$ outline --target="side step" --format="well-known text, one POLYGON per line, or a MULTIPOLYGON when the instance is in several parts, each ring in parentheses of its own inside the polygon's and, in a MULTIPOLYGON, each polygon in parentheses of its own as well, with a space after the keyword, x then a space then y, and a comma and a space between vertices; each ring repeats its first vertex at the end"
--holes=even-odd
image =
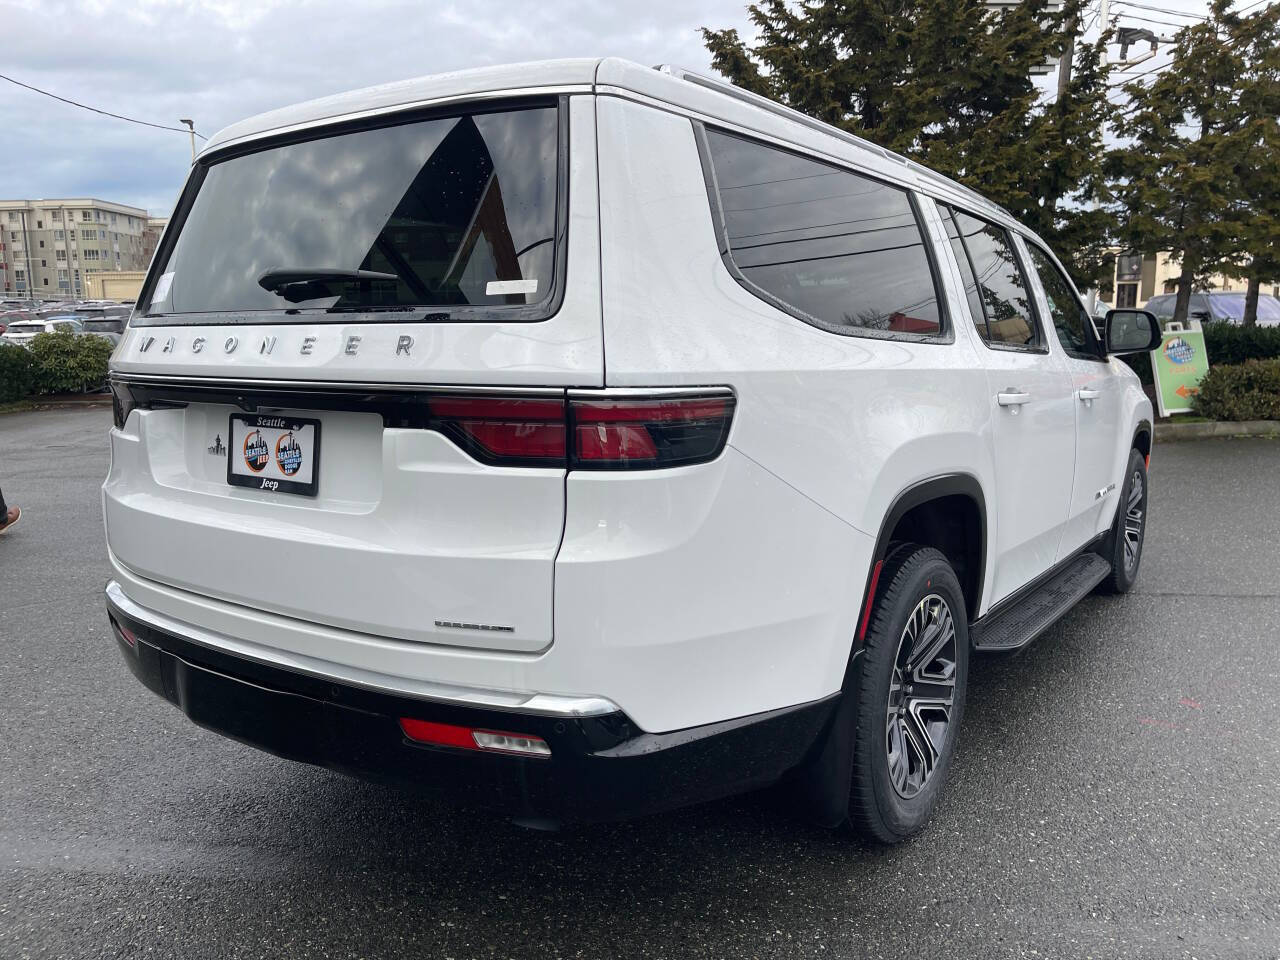
POLYGON ((974 650, 1010 653, 1024 648, 1074 606, 1111 572, 1110 564, 1096 553, 1086 552, 1067 564, 1063 569, 1030 593, 993 617, 985 617, 970 626, 970 634, 974 650))

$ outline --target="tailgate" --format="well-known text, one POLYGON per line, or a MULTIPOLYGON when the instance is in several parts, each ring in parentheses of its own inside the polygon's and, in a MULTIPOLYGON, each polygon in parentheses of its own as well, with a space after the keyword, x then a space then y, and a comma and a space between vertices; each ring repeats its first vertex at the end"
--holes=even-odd
MULTIPOLYGON (((517 651, 537 651, 552 641, 553 566, 564 523, 564 469, 496 466, 480 462, 450 437, 415 420, 416 395, 326 393, 271 396, 237 393, 175 387, 148 390, 134 383, 129 395, 150 409, 134 409, 112 439, 112 469, 103 490, 108 540, 116 560, 138 574, 185 590, 258 609, 392 639, 517 651), (306 455, 317 454, 314 495, 229 483, 230 468, 245 458, 245 441, 229 442, 233 417, 294 426, 303 421, 319 427, 306 437, 306 455)), ((270 456, 291 447, 270 442, 270 456)))

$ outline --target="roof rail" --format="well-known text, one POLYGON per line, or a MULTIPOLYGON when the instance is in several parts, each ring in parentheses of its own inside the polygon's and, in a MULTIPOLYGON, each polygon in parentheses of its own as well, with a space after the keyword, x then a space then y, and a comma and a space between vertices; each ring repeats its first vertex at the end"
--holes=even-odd
POLYGON ((660 64, 653 68, 659 72, 711 89, 738 100, 745 102, 792 121, 870 151, 881 154, 887 159, 906 165, 907 159, 865 139, 852 134, 765 97, 718 78, 710 77, 673 64, 660 64))
POLYGON ((727 81, 672 64, 658 64, 653 69, 664 74, 704 87, 757 107, 801 125, 859 147, 880 154, 889 160, 904 166, 921 178, 959 194, 987 211, 995 211, 1005 216, 1012 216, 996 204, 976 191, 917 162, 848 132, 763 96, 744 89, 727 81))

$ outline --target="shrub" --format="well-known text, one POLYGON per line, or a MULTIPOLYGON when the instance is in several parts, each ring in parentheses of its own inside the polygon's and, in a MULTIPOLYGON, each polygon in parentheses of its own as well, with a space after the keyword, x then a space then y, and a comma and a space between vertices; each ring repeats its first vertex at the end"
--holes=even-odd
POLYGON ((110 341, 102 337, 79 335, 68 332, 40 334, 30 341, 28 347, 35 364, 35 393, 81 393, 100 389, 106 383, 109 359, 114 348, 110 341))
POLYGON ((1211 323, 1203 326, 1209 364, 1231 365, 1242 364, 1249 360, 1270 359, 1280 357, 1280 327, 1256 327, 1248 328, 1222 323, 1211 323))
POLYGON ((1192 399, 1193 409, 1197 414, 1217 420, 1234 421, 1280 419, 1280 359, 1252 360, 1242 364, 1211 367, 1208 373, 1201 381, 1199 391, 1192 399))
POLYGON ((31 392, 34 381, 34 363, 31 354, 21 346, 0 343, 0 403, 9 403, 23 399, 31 392))

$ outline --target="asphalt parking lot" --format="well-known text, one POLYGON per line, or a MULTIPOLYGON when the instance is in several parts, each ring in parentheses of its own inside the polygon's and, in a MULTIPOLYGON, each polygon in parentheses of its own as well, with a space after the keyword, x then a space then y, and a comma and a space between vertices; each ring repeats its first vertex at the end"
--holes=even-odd
POLYGON ((770 792, 623 824, 544 834, 271 757, 201 730, 132 680, 109 637, 100 593, 107 576, 98 489, 106 470, 109 408, 0 415, 0 487, 28 513, 0 550, 0 957, 1007 957, 1280 957, 1280 657, 1280 442, 1220 440, 1158 446, 1152 462, 1152 518, 1139 586, 1125 598, 1090 598, 1021 656, 976 662, 959 757, 939 815, 921 838, 892 850, 873 848, 799 824, 770 792))

